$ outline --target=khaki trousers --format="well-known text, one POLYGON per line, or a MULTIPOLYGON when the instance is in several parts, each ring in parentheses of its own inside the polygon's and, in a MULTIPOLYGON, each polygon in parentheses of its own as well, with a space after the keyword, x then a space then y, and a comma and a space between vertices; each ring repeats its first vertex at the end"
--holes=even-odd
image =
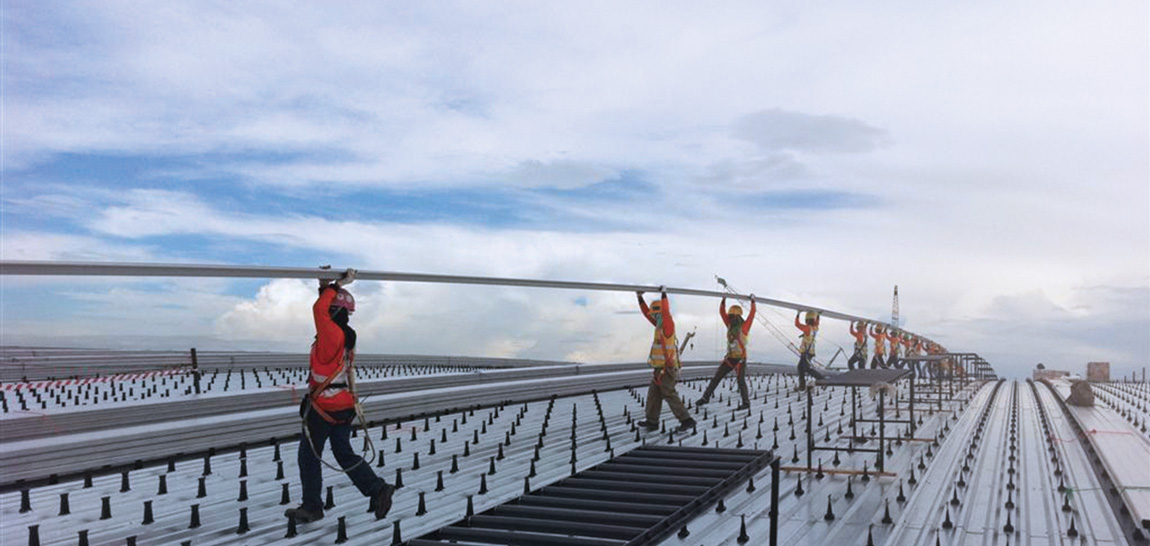
POLYGON ((651 423, 659 423, 664 399, 676 418, 682 422, 691 419, 690 415, 676 391, 675 387, 679 378, 679 370, 675 367, 666 367, 655 370, 648 390, 646 406, 646 420, 651 423))

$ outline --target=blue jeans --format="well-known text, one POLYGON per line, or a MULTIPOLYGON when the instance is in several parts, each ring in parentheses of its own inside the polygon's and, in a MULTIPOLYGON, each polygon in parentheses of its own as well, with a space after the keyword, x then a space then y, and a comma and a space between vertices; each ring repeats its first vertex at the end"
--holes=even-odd
POLYGON ((379 492, 386 482, 375 474, 370 465, 351 448, 350 437, 355 413, 353 409, 327 413, 341 423, 330 424, 313 411, 308 411, 306 424, 313 445, 309 447, 307 435, 301 435, 298 452, 298 463, 303 494, 302 506, 309 510, 321 510, 324 504, 321 495, 323 485, 322 464, 316 453, 322 456, 325 443, 330 440, 332 451, 340 467, 344 469, 361 494, 370 497, 379 492))

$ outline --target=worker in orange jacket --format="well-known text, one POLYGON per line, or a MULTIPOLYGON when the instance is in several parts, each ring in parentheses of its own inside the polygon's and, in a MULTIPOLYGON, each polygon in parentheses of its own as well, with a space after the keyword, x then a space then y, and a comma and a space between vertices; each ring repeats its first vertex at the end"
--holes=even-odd
POLYGON ((872 324, 870 335, 874 340, 875 353, 871 361, 871 369, 887 368, 885 357, 888 336, 885 327, 881 324, 872 324))
POLYGON ((666 291, 660 288, 661 298, 653 302, 648 306, 643 297, 643 292, 637 292, 638 303, 641 311, 646 319, 655 326, 654 337, 649 354, 648 363, 653 369, 653 375, 648 389, 645 419, 637 424, 649 430, 658 430, 662 406, 664 399, 680 423, 677 431, 684 431, 692 429, 696 423, 684 405, 675 388, 680 376, 680 365, 675 328, 666 291))
POLYGON ((355 394, 350 390, 355 378, 351 370, 355 354, 357 334, 349 325, 349 317, 355 310, 355 299, 343 287, 352 283, 357 275, 355 269, 348 269, 341 279, 331 282, 321 279, 318 298, 311 308, 317 333, 310 352, 309 390, 301 406, 304 430, 299 443, 298 460, 302 490, 302 504, 285 512, 286 516, 305 523, 323 518, 321 455, 325 444, 330 441, 333 453, 342 470, 363 495, 370 498, 369 509, 378 518, 383 518, 391 509, 394 487, 376 475, 364 459, 355 453, 350 444, 350 435, 357 412, 355 394))
POLYGON ((747 359, 747 352, 746 345, 756 312, 756 304, 753 293, 750 297, 750 310, 746 320, 742 316, 742 308, 738 305, 733 305, 727 310, 725 296, 720 303, 720 315, 727 329, 727 341, 728 349, 725 358, 719 365, 715 373, 697 405, 707 404, 721 380, 733 369, 736 373, 738 387, 742 402, 736 409, 740 410, 749 409, 750 405, 749 395, 745 377, 745 371, 747 359))
POLYGON ((859 369, 865 369, 867 364, 867 323, 860 320, 858 321, 852 321, 849 327, 849 331, 855 339, 854 352, 848 361, 848 368, 852 370, 859 369))
POLYGON ((905 363, 900 361, 901 341, 901 332, 892 327, 889 331, 887 338, 889 343, 889 354, 887 362, 888 368, 901 369, 905 366, 905 363))
POLYGON ((800 321, 801 312, 797 312, 794 323, 801 333, 800 359, 797 366, 799 371, 799 389, 806 390, 806 374, 818 379, 823 379, 826 375, 813 367, 811 362, 815 354, 815 346, 820 320, 819 314, 814 311, 806 311, 805 323, 800 321))

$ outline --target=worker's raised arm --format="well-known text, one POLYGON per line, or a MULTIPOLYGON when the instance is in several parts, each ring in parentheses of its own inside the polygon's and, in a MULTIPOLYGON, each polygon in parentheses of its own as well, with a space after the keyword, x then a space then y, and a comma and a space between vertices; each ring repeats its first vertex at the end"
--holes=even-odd
POLYGON ((663 334, 668 337, 675 336, 675 327, 672 314, 670 309, 669 300, 665 290, 661 292, 661 304, 660 308, 663 316, 663 334))
POLYGON ((725 296, 721 299, 720 306, 720 315, 725 325, 729 327, 730 321, 727 315, 726 302, 726 298, 725 296))
POLYGON ((756 303, 754 299, 754 295, 752 293, 750 296, 750 310, 748 315, 742 327, 743 333, 745 334, 749 334, 751 328, 756 314, 756 303))
POLYGON ((642 314, 652 325, 656 325, 656 321, 652 318, 648 306, 643 297, 643 292, 636 292, 638 303, 642 314))

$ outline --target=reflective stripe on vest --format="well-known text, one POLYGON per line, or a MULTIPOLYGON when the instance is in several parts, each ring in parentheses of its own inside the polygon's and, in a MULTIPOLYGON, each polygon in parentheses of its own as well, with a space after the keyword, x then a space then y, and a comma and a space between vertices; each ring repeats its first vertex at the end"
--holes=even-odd
MULTIPOLYGON (((315 394, 321 398, 331 398, 347 391, 346 385, 348 384, 347 364, 347 352, 345 351, 345 358, 344 362, 338 369, 338 373, 331 380, 329 386, 315 394)), ((328 380, 328 376, 319 374, 312 370, 310 376, 313 385, 321 385, 328 380)))
POLYGON ((665 337, 662 333, 661 328, 656 328, 649 356, 648 363, 651 367, 658 368, 663 368, 665 364, 664 359, 669 356, 671 360, 670 367, 679 367, 679 362, 677 348, 677 340, 676 336, 665 337))

